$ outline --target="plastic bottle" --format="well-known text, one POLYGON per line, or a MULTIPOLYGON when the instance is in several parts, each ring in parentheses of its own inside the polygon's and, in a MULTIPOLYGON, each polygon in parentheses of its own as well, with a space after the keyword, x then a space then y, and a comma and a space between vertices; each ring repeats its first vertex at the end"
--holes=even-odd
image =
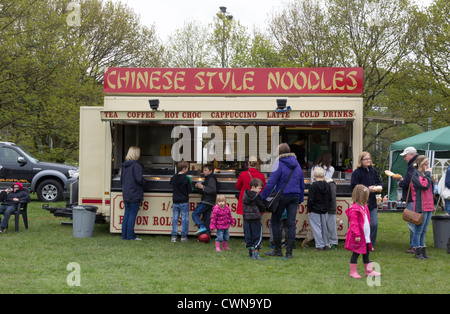
POLYGON ((387 210, 388 208, 388 198, 386 194, 383 198, 383 210, 387 210))

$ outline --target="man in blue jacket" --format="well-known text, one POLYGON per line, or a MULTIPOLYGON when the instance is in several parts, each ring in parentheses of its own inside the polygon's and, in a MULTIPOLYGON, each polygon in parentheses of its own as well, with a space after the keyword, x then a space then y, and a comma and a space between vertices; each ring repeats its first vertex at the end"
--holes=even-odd
POLYGON ((271 256, 283 256, 281 248, 281 240, 282 236, 280 227, 281 223, 281 217, 285 209, 287 213, 287 237, 286 258, 292 258, 292 250, 295 244, 296 226, 296 216, 298 204, 304 201, 304 190, 305 188, 303 172, 298 162, 295 154, 291 153, 288 144, 283 143, 278 146, 279 156, 275 164, 269 179, 264 189, 261 194, 262 199, 266 199, 275 188, 275 192, 279 191, 285 186, 282 193, 282 197, 277 209, 272 213, 271 220, 271 226, 273 234, 274 250, 265 254, 271 256))

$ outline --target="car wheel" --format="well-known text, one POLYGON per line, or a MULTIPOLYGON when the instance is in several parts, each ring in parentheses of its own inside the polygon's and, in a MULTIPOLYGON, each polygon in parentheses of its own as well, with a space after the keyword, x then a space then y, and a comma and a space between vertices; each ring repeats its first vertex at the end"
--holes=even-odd
POLYGON ((63 196, 63 189, 61 184, 57 181, 52 179, 48 179, 41 182, 38 186, 36 191, 39 201, 46 202, 57 202, 61 200, 63 196))

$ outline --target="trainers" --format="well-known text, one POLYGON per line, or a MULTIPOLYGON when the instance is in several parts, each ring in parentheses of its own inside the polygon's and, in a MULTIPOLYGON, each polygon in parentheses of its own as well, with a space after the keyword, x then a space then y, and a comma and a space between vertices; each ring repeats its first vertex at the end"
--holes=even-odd
POLYGON ((0 227, 0 234, 3 233, 7 232, 6 231, 6 229, 2 227, 0 227))
POLYGON ((171 238, 171 242, 175 243, 177 239, 177 237, 176 236, 172 236, 171 238))
POLYGON ((186 237, 188 236, 182 236, 181 238, 181 242, 187 242, 190 240, 186 237))
POLYGON ((201 234, 206 232, 207 230, 207 228, 203 227, 202 227, 195 233, 193 234, 196 236, 197 236, 201 234))

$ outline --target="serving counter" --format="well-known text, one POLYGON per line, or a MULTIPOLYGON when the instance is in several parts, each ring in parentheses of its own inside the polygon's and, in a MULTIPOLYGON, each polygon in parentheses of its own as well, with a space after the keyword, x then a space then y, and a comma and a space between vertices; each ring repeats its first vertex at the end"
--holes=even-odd
MULTIPOLYGON (((172 189, 170 183, 171 175, 152 175, 148 174, 143 176, 146 180, 144 191, 144 199, 141 204, 136 222, 135 230, 137 233, 152 234, 165 234, 170 235, 172 228, 172 189)), ((243 220, 242 216, 236 213, 237 205, 237 200, 235 196, 237 191, 235 185, 238 179, 235 175, 223 175, 217 174, 218 187, 217 185, 218 194, 226 194, 227 204, 230 208, 232 216, 236 223, 236 227, 230 227, 230 235, 235 236, 243 236, 243 220)), ((350 206, 351 193, 350 180, 340 178, 341 174, 337 172, 335 180, 337 187, 337 219, 343 223, 338 226, 338 239, 345 239, 346 232, 348 228, 348 221, 344 211, 350 206)), ((117 176, 112 180, 111 197, 111 211, 113 214, 111 218, 111 232, 116 233, 121 232, 122 220, 124 212, 120 182, 120 178, 117 176)), ((304 238, 307 233, 306 227, 309 225, 307 218, 307 205, 308 191, 310 184, 310 179, 305 179, 305 194, 304 201, 298 206, 296 223, 297 233, 297 238, 304 238)), ((202 195, 195 191, 190 196, 189 202, 190 206, 190 216, 200 202, 202 195)), ((264 213, 262 218, 263 230, 263 236, 270 237, 269 222, 270 224, 270 213, 264 213)), ((190 217, 189 222, 189 235, 195 233, 198 229, 190 217)), ((204 181, 204 177, 196 175, 190 175, 193 184, 204 181)), ((305 177, 309 178, 309 172, 304 172, 305 177)), ((181 227, 181 219, 177 224, 181 227)))

